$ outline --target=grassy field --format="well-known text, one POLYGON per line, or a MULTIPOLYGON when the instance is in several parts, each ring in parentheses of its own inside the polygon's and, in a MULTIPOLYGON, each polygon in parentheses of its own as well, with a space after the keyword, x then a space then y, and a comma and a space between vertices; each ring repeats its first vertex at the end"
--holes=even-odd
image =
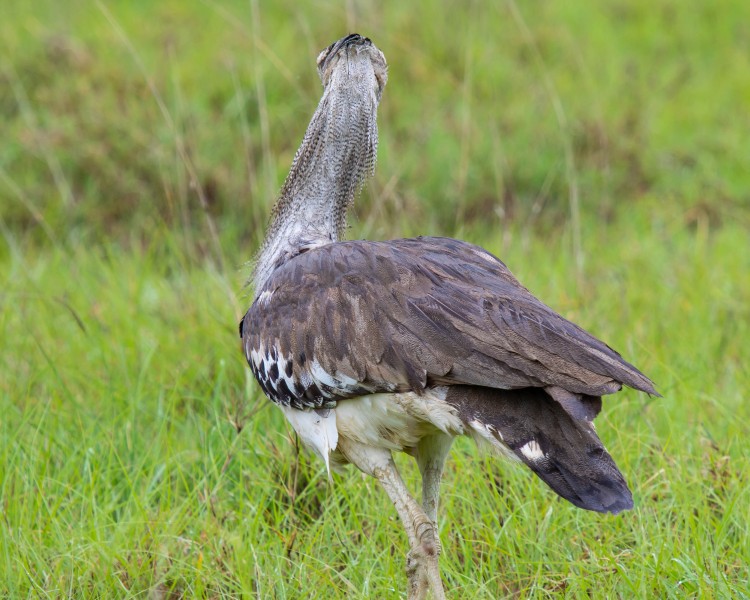
MULTIPOLYGON (((632 486, 637 508, 617 517, 586 513, 560 500, 529 473, 478 451, 465 439, 455 445, 445 478, 441 510, 442 568, 448 594, 456 598, 750 598, 750 173, 750 4, 746 2, 657 1, 461 3, 459 8, 429 0, 401 4, 189 1, 70 2, 6 0, 0 33, 0 597, 404 598, 406 545, 394 509, 374 482, 351 470, 328 483, 322 465, 297 446, 292 430, 254 385, 239 347, 236 324, 250 301, 243 284, 273 201, 320 93, 313 62, 319 50, 350 30, 371 36, 390 61, 390 77, 381 108, 378 174, 358 202, 349 237, 385 238, 421 234, 454 235, 482 245, 501 257, 535 294, 615 347, 653 378, 664 398, 654 400, 628 390, 606 401, 597 429, 632 486)), ((416 490, 417 470, 402 456, 407 481, 416 490)))

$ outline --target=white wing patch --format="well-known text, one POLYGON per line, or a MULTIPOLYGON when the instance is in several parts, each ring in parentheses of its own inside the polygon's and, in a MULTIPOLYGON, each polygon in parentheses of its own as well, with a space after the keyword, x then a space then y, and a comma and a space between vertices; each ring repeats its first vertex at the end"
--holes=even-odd
POLYGON ((546 457, 539 444, 536 440, 532 439, 523 446, 519 448, 519 451, 529 460, 533 462, 537 461, 546 457))
POLYGON ((246 355, 248 362, 251 362, 253 366, 257 369, 262 361, 263 349, 262 343, 259 350, 251 349, 249 343, 249 339, 246 339, 246 355))
POLYGON ((278 367, 279 379, 283 379, 286 383, 287 389, 291 390, 295 389, 296 382, 293 370, 291 376, 287 376, 286 372, 289 365, 292 361, 292 355, 290 354, 285 357, 278 351, 278 367))
POLYGON ((473 430, 469 432, 478 444, 483 443, 488 444, 502 456, 513 461, 519 461, 518 457, 512 451, 505 443, 501 432, 491 424, 486 424, 479 420, 472 420, 469 424, 473 430))
POLYGON ((312 360, 309 369, 310 376, 312 380, 320 389, 323 396, 330 398, 331 394, 324 391, 323 386, 327 387, 334 390, 341 390, 345 391, 359 385, 359 382, 353 378, 337 371, 335 374, 328 373, 320 364, 317 360, 312 360))
POLYGON ((338 387, 338 383, 335 378, 326 371, 325 371, 317 360, 313 360, 310 364, 310 373, 312 377, 319 386, 323 385, 334 388, 338 387))
POLYGON ((271 299, 274 293, 274 291, 273 291, 266 290, 262 292, 258 298, 258 303, 264 306, 267 306, 271 299))

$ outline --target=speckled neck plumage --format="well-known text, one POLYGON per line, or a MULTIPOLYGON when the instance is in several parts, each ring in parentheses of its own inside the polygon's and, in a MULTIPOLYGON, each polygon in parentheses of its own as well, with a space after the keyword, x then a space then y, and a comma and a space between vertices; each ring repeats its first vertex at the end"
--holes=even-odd
POLYGON ((264 284, 273 271, 291 258, 311 248, 338 241, 345 227, 347 210, 366 179, 374 170, 378 138, 377 123, 377 109, 387 78, 387 67, 382 53, 366 38, 354 34, 330 46, 318 58, 319 74, 324 86, 323 95, 307 129, 272 213, 271 224, 257 258, 253 277, 255 298, 259 295, 264 284))

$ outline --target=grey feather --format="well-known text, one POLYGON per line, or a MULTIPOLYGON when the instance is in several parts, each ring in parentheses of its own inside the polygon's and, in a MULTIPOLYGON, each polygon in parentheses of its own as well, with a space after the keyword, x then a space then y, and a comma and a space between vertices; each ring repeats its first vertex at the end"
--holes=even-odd
POLYGON ((562 497, 579 507, 589 510, 615 513, 632 508, 633 502, 627 483, 595 432, 590 422, 573 418, 563 408, 540 389, 501 390, 464 386, 452 386, 446 400, 457 409, 462 420, 485 428, 520 459, 552 489, 562 497), (537 450, 535 454, 523 453, 532 443, 537 450))
MULTIPOLYGON (((417 238, 383 242, 355 241, 326 245, 301 254, 275 270, 262 291, 270 292, 270 301, 256 301, 245 316, 243 328, 247 348, 277 347, 284 356, 291 355, 296 380, 310 379, 313 360, 332 376, 355 380, 356 384, 331 390, 336 398, 354 397, 366 389, 377 391, 421 391, 432 385, 476 385, 500 389, 543 388, 576 418, 593 418, 599 406, 584 399, 618 391, 623 384, 656 395, 652 382, 611 348, 534 298, 515 278, 501 261, 474 245, 446 238, 417 238), (304 354, 309 362, 303 367, 295 357, 304 354)), ((296 406, 314 406, 331 399, 313 392, 314 402, 308 392, 280 400, 296 406)))

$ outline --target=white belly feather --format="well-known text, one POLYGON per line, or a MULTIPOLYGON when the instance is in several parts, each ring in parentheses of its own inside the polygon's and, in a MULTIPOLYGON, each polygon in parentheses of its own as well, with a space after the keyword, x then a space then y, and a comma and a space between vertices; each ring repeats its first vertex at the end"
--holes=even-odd
POLYGON ((285 415, 303 442, 324 460, 330 474, 330 459, 337 463, 346 463, 345 459, 336 450, 339 438, 348 439, 370 447, 395 451, 402 451, 414 448, 424 436, 440 431, 454 436, 464 434, 464 425, 458 416, 456 409, 445 401, 448 387, 438 387, 426 391, 421 395, 412 392, 402 393, 379 393, 339 401, 335 409, 307 410, 303 411, 288 407, 281 407, 285 415))

